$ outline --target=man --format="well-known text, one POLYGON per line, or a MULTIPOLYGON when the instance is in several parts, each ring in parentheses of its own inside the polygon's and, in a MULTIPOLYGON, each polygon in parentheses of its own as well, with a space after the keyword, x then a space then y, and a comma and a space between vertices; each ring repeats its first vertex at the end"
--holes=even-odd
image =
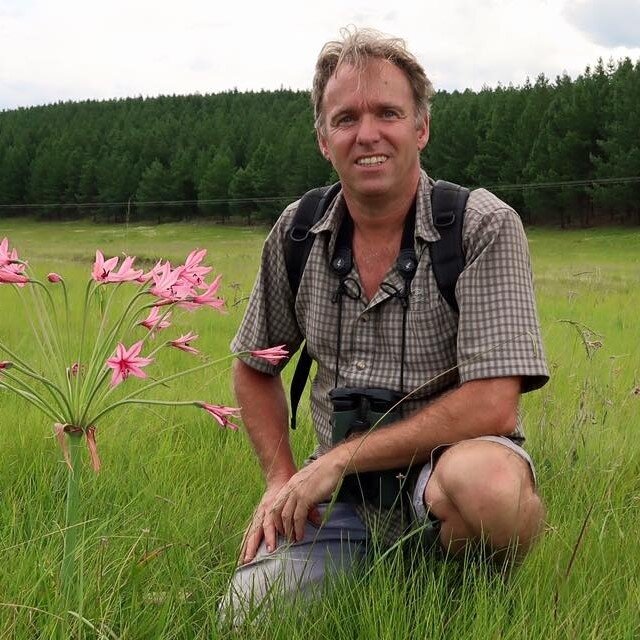
POLYGON ((428 245, 439 237, 432 220, 430 198, 432 183, 421 169, 419 155, 429 139, 429 101, 434 91, 421 66, 400 41, 369 30, 354 30, 325 45, 317 62, 312 95, 319 148, 339 174, 342 190, 311 232, 316 235, 295 300, 288 284, 283 249, 297 203, 287 208, 265 242, 260 271, 242 324, 231 346, 236 353, 283 344, 293 353, 304 339, 318 367, 310 403, 319 446, 305 466, 297 469, 289 446, 287 405, 278 366, 250 357, 235 363, 234 384, 243 419, 265 475, 266 489, 243 540, 240 563, 225 603, 237 609, 260 600, 279 581, 278 591, 297 592, 320 582, 328 571, 344 570, 364 556, 366 541, 374 530, 390 543, 411 526, 424 526, 450 554, 462 553, 467 546, 481 541, 492 553, 524 555, 541 530, 544 508, 535 491, 535 475, 530 457, 520 446, 518 407, 520 393, 542 386, 548 378, 533 299, 528 252, 522 226, 514 210, 483 189, 471 192, 465 212, 463 238, 465 265, 456 288, 459 317, 439 294, 430 263, 428 245), (413 393, 402 405, 402 418, 388 425, 333 442, 331 392, 335 388, 383 388, 399 394, 413 393), (393 469, 407 469, 396 503, 386 510, 370 500, 343 499, 342 490, 331 508, 326 508, 338 488, 352 476, 393 469), (406 306, 397 294, 403 284, 395 266, 407 220, 415 212, 414 247, 419 260, 406 306), (342 224, 352 220, 351 248, 355 265, 342 287, 347 295, 336 295, 339 282, 330 265, 342 224))

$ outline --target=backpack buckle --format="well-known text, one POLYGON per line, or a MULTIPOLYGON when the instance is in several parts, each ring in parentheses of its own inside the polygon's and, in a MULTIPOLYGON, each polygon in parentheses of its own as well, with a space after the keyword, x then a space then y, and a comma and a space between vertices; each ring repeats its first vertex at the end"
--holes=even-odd
POLYGON ((454 211, 446 211, 438 214, 434 219, 434 223, 437 228, 444 228, 451 227, 455 223, 456 215, 454 211))
POLYGON ((310 229, 303 225, 293 225, 289 231, 289 236, 292 241, 297 242, 305 242, 310 234, 310 229))

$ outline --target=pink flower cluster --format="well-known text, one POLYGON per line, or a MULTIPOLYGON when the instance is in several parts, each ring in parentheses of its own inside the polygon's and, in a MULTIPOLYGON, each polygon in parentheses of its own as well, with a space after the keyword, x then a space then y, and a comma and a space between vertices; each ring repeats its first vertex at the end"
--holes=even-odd
MULTIPOLYGON (((174 304, 192 311, 203 306, 208 306, 221 311, 225 302, 217 296, 220 280, 220 275, 208 285, 204 278, 212 271, 211 267, 200 266, 208 251, 203 249, 191 251, 184 264, 173 268, 169 261, 159 262, 147 273, 133 267, 134 257, 125 257, 119 269, 115 271, 119 260, 116 256, 106 260, 101 252, 97 251, 92 276, 95 281, 101 283, 110 283, 133 282, 144 283, 153 282, 149 292, 158 299, 156 306, 174 304)), ((151 330, 159 330, 167 326, 155 326, 154 322, 159 316, 150 315, 142 324, 151 330)))
POLYGON ((27 264, 19 259, 16 248, 9 250, 9 242, 6 236, 0 243, 0 284, 15 284, 22 287, 30 280, 24 273, 27 264))
MULTIPOLYGON (((206 283, 205 278, 213 269, 200 265, 207 254, 206 250, 194 250, 188 255, 184 265, 173 268, 169 261, 159 262, 147 273, 133 268, 135 257, 125 257, 119 269, 117 256, 106 260, 102 252, 97 251, 92 273, 93 280, 102 284, 127 282, 150 283, 149 293, 158 299, 146 318, 138 323, 149 331, 152 338, 158 332, 171 326, 171 312, 160 310, 165 305, 176 305, 192 311, 205 305, 219 310, 223 309, 224 301, 216 295, 220 281, 219 276, 210 284, 206 283)), ((144 342, 140 340, 128 348, 122 342, 117 345, 115 354, 107 360, 106 365, 113 370, 110 386, 114 387, 122 382, 130 375, 141 378, 147 377, 142 368, 151 363, 152 359, 139 356, 144 342)), ((193 354, 199 354, 198 350, 190 344, 198 338, 196 333, 190 332, 166 343, 171 347, 193 354)))
MULTIPOLYGON (((191 251, 184 264, 173 267, 169 261, 159 261, 148 273, 134 267, 135 257, 130 256, 105 258, 101 251, 97 250, 90 277, 97 285, 116 284, 131 282, 141 286, 141 292, 154 298, 150 303, 143 303, 142 307, 149 310, 147 317, 137 323, 149 332, 147 338, 135 342, 128 347, 122 342, 118 343, 112 356, 105 360, 106 371, 111 371, 110 387, 117 387, 129 377, 147 378, 146 367, 154 362, 154 356, 159 349, 165 346, 196 355, 200 353, 192 344, 200 337, 192 331, 169 340, 144 357, 142 353, 146 340, 171 326, 172 307, 176 306, 192 311, 206 306, 223 312, 224 302, 218 295, 220 275, 208 283, 207 279, 212 269, 202 264, 207 252, 203 249, 191 251)), ((42 284, 26 275, 27 263, 19 258, 16 249, 9 248, 9 240, 5 237, 0 243, 0 284, 7 283, 23 286, 29 282, 42 284)), ((240 408, 206 403, 199 400, 174 402, 153 401, 162 404, 191 404, 205 411, 222 427, 236 429, 238 425, 231 421, 240 417, 240 408)), ((74 426, 60 421, 56 426, 57 437, 66 444, 65 433, 71 433, 70 429, 81 429, 85 433, 95 470, 100 466, 95 443, 95 426, 74 426)), ((247 352, 251 356, 262 359, 272 365, 277 365, 290 356, 285 344, 247 352)), ((69 380, 85 375, 87 367, 76 362, 65 370, 69 380)), ((12 361, 0 360, 0 372, 6 380, 12 376, 5 372, 13 366, 12 361)), ((65 285, 63 277, 52 271, 46 277, 49 283, 65 285)), ((119 401, 98 413, 98 417, 124 401, 119 401)), ((75 420, 72 416, 61 416, 61 420, 75 420)), ((141 310, 128 306, 125 313, 132 309, 137 313, 141 310)), ((163 380, 156 380, 148 387, 154 387, 163 380)), ((209 363, 185 371, 196 371, 209 363)), ((79 385, 68 385, 69 393, 79 385)), ((97 384, 102 384, 102 376, 97 384)))
POLYGON ((195 250, 188 255, 185 264, 172 268, 170 262, 158 263, 146 277, 150 276, 153 281, 153 285, 150 290, 151 294, 158 298, 158 305, 177 303, 179 306, 192 311, 202 306, 207 306, 221 311, 225 302, 216 295, 220 282, 220 276, 216 277, 209 285, 204 279, 211 271, 210 267, 201 266, 202 261, 206 255, 206 250, 195 250))

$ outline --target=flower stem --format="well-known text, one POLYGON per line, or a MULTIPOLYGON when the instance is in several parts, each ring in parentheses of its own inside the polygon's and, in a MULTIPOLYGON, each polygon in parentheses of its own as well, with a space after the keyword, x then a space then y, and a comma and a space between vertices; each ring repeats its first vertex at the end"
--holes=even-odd
MULTIPOLYGON (((64 421, 64 416, 60 413, 56 413, 55 409, 42 400, 40 396, 25 389, 25 385, 22 381, 15 380, 22 388, 0 381, 0 389, 6 389, 15 393, 35 406, 56 422, 64 421)), ((5 373, 5 377, 9 378, 9 375, 5 373)))
POLYGON ((80 457, 82 450, 82 444, 83 434, 82 430, 75 430, 66 434, 69 445, 69 455, 71 466, 68 474, 64 536, 64 547, 61 571, 61 583, 68 605, 70 605, 74 587, 78 584, 76 573, 76 558, 78 554, 78 541, 81 535, 80 518, 80 457))
MULTIPOLYGON (((236 357, 236 354, 231 354, 214 360, 210 360, 205 363, 157 380, 151 383, 147 384, 126 396, 121 400, 110 405, 103 409, 84 424, 95 424, 101 416, 118 406, 128 403, 131 399, 136 397, 159 385, 165 385, 171 381, 181 377, 201 370, 229 359, 236 357)), ((99 404, 101 405, 116 387, 112 387, 107 392, 100 400, 99 404)), ((192 403, 187 400, 186 404, 192 403)), ((172 402, 170 404, 181 404, 172 402)))
POLYGON ((147 399, 135 399, 131 397, 115 402, 104 409, 92 419, 91 424, 95 423, 100 418, 112 410, 120 406, 127 404, 156 405, 171 406, 197 406, 200 401, 194 400, 177 401, 169 400, 147 399))
MULTIPOLYGON (((67 415, 72 416, 72 410, 68 398, 61 389, 45 377, 41 376, 29 369, 18 364, 14 364, 15 369, 28 377, 40 382, 46 387, 60 410, 64 413, 66 408, 67 415)), ((11 376, 14 380, 16 379, 12 376, 11 376)))
POLYGON ((9 355, 12 359, 14 361, 22 366, 26 369, 33 373, 35 370, 29 365, 21 359, 3 343, 0 341, 0 349, 9 355))

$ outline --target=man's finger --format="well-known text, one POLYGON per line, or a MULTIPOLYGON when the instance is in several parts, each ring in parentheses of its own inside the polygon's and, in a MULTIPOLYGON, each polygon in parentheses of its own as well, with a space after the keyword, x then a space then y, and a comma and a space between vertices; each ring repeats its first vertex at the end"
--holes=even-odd
POLYGON ((258 528, 248 538, 241 557, 241 564, 246 564, 254 559, 258 548, 263 537, 263 533, 262 528, 258 528))
POLYGON ((276 548, 277 544, 277 533, 275 525, 271 516, 267 514, 263 522, 263 532, 266 548, 269 553, 273 552, 276 548))
POLYGON ((309 507, 300 500, 296 506, 292 519, 294 528, 295 541, 298 542, 302 541, 304 537, 304 530, 309 512, 309 507))
POLYGON ((272 506, 269 512, 269 518, 275 528, 281 535, 285 536, 285 531, 282 516, 282 511, 283 505, 282 501, 276 501, 272 506))
POLYGON ((295 509, 295 500, 291 494, 287 501, 284 505, 281 512, 281 516, 283 524, 285 537, 291 542, 295 542, 295 533, 293 520, 295 509))
POLYGON ((262 522, 264 517, 262 512, 256 512, 247 530, 246 530, 243 542, 241 546, 240 564, 245 564, 249 562, 254 558, 263 536, 263 531, 262 522))

